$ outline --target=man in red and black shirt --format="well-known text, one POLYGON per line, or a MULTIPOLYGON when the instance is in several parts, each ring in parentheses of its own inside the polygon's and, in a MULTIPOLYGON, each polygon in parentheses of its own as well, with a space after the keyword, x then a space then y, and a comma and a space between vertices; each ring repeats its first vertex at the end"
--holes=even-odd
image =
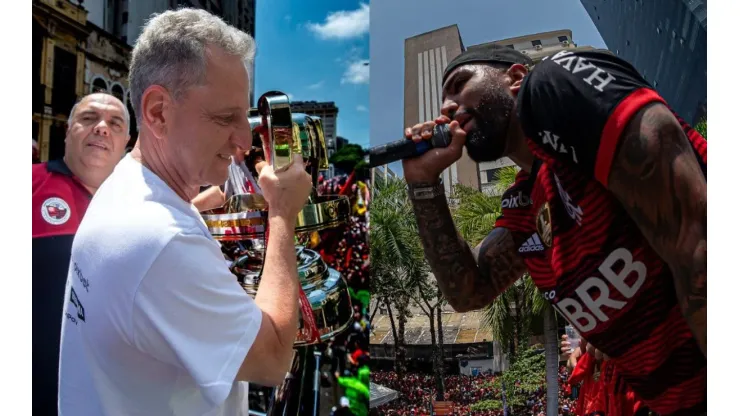
POLYGON ((48 415, 57 413, 57 393, 59 346, 65 288, 69 265, 72 242, 78 226, 95 191, 110 174, 123 155, 128 138, 129 114, 122 102, 111 95, 97 93, 84 97, 71 111, 65 143, 65 155, 63 159, 32 165, 32 197, 33 349, 33 404, 34 414, 48 415))
POLYGON ((452 60, 444 74, 442 117, 406 130, 412 140, 429 139, 434 123, 450 123, 452 145, 404 162, 404 169, 427 258, 442 290, 452 306, 461 311, 484 307, 528 270, 542 293, 591 344, 612 358, 617 374, 651 409, 661 414, 698 414, 706 412, 706 141, 672 112, 667 105, 630 64, 608 53, 562 51, 541 61, 530 73, 531 59, 516 51, 494 45, 471 49, 452 60), (492 233, 472 252, 455 230, 438 176, 461 156, 464 144, 471 158, 481 163, 507 156, 522 168, 515 185, 502 198, 503 214, 492 233))

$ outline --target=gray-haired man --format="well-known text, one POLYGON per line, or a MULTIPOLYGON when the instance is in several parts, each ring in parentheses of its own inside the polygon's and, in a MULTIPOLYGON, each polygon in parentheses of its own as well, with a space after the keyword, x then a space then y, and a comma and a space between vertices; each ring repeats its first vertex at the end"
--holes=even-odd
POLYGON ((69 415, 109 415, 128 414, 155 415, 238 415, 247 413, 246 382, 275 385, 281 382, 289 368, 298 325, 298 276, 293 238, 297 215, 311 191, 311 181, 301 161, 277 175, 268 165, 260 173, 259 184, 270 207, 270 237, 259 291, 254 301, 246 294, 226 266, 218 244, 211 237, 192 202, 203 184, 218 185, 225 183, 231 158, 238 148, 250 148, 251 132, 247 117, 249 90, 248 64, 254 53, 253 39, 203 10, 182 9, 157 15, 147 23, 133 51, 130 73, 131 97, 140 129, 136 148, 122 160, 96 195, 78 232, 72 254, 62 335, 60 373, 60 412, 69 415))

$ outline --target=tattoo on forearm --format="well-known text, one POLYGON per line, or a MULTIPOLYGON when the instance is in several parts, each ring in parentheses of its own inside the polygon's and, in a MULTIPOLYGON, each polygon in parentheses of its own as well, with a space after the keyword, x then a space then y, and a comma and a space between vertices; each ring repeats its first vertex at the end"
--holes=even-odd
POLYGON ((707 250, 706 179, 689 142, 679 124, 669 110, 664 105, 654 105, 641 111, 631 122, 625 131, 620 148, 613 164, 609 180, 609 188, 622 203, 655 251, 664 259, 673 272, 679 304, 702 350, 706 353, 706 315, 707 283, 706 272, 707 250))
POLYGON ((440 196, 433 199, 412 201, 426 258, 429 263, 441 290, 451 305, 458 311, 472 310, 484 307, 524 273, 524 264, 517 254, 510 233, 504 229, 497 229, 489 235, 479 247, 472 251, 456 230, 445 196, 440 196))

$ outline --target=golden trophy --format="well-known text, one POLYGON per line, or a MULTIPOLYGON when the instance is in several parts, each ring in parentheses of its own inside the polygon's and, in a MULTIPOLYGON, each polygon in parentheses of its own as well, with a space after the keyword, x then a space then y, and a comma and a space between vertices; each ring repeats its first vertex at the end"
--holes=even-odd
MULTIPOLYGON (((256 184, 256 159, 268 163, 277 171, 287 168, 293 161, 295 155, 301 153, 308 173, 312 176, 314 188, 296 223, 297 238, 346 223, 352 211, 348 197, 335 195, 319 196, 316 190, 320 170, 329 168, 321 120, 304 114, 291 114, 288 96, 275 90, 261 96, 258 102, 259 116, 249 118, 253 136, 253 146, 242 168, 246 168, 243 178, 232 165, 229 181, 238 183, 227 184, 227 189, 237 189, 231 196, 227 190, 227 201, 222 209, 202 213, 205 222, 214 238, 221 243, 223 255, 231 264, 230 269, 246 292, 253 298, 257 293, 261 276, 265 250, 269 237, 267 218, 268 207, 256 184), (242 186, 245 177, 250 186, 242 186)), ((320 352, 316 346, 345 331, 352 322, 353 309, 347 285, 339 272, 327 266, 319 254, 312 249, 310 239, 300 238, 307 244, 297 244, 298 275, 301 283, 300 304, 301 311, 292 366, 282 385, 274 389, 267 411, 268 415, 319 415, 320 352)))

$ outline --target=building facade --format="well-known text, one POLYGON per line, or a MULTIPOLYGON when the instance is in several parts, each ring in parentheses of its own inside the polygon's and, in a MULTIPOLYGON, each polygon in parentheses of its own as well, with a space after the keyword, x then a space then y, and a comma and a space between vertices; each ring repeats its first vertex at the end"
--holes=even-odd
MULTIPOLYGON (((471 49, 492 43, 515 49, 531 57, 535 64, 545 57, 566 49, 575 51, 594 49, 589 46, 578 46, 572 41, 572 30, 559 30, 522 36, 473 45, 467 47, 463 44, 457 25, 452 25, 406 39, 405 48, 404 125, 409 126, 436 118, 440 113, 442 101, 441 97, 442 75, 449 61, 467 49, 471 49)), ((461 184, 493 194, 500 193, 493 185, 498 169, 515 165, 509 158, 503 158, 493 162, 475 163, 465 150, 461 159, 443 173, 443 182, 448 195, 455 184, 461 184)))
POLYGON ((291 112, 296 113, 303 113, 311 116, 315 116, 321 118, 323 127, 328 156, 331 157, 337 150, 337 116, 339 111, 334 102, 298 101, 290 102, 291 112))
MULTIPOLYGON (((404 53, 404 126, 412 126, 419 123, 434 119, 439 116, 442 99, 442 75, 448 62, 461 53, 464 48, 457 25, 452 25, 412 37, 405 40, 404 53)), ((472 160, 464 149, 462 158, 444 171, 442 177, 448 196, 455 184, 462 184, 480 190, 480 183, 477 163, 472 160)))
MULTIPOLYGON (((154 13, 160 13, 169 9, 175 9, 179 7, 190 7, 201 8, 221 17, 228 23, 255 37, 255 0, 86 0, 83 4, 89 13, 88 18, 91 22, 129 45, 133 46, 147 20, 154 13)), ((253 64, 249 69, 251 86, 250 93, 250 105, 254 105, 254 87, 255 69, 253 64)))
MULTIPOLYGON (((98 91, 105 91, 121 99, 131 112, 130 143, 132 147, 137 137, 137 128, 128 88, 128 70, 132 47, 148 17, 154 13, 181 6, 203 8, 221 16, 228 22, 253 35, 255 26, 255 0, 89 0, 84 2, 65 0, 34 0, 32 4, 33 26, 32 44, 33 86, 33 139, 38 142, 40 162, 63 157, 68 115, 75 102, 84 95, 98 91)), ((254 65, 250 69, 252 88, 254 85, 254 65)), ((253 87, 250 93, 250 104, 253 104, 253 87)))
POLYGON ((630 62, 682 118, 694 124, 706 117, 707 91, 707 2, 703 0, 646 0, 624 1, 580 0, 594 23, 610 51, 630 62))
POLYGON ((33 28, 32 38, 33 90, 33 137, 39 144, 39 157, 42 162, 47 160, 61 158, 64 154, 67 119, 71 110, 79 96, 84 95, 85 53, 85 45, 90 32, 87 22, 87 12, 81 7, 68 1, 44 0, 34 0, 32 4, 33 28))

